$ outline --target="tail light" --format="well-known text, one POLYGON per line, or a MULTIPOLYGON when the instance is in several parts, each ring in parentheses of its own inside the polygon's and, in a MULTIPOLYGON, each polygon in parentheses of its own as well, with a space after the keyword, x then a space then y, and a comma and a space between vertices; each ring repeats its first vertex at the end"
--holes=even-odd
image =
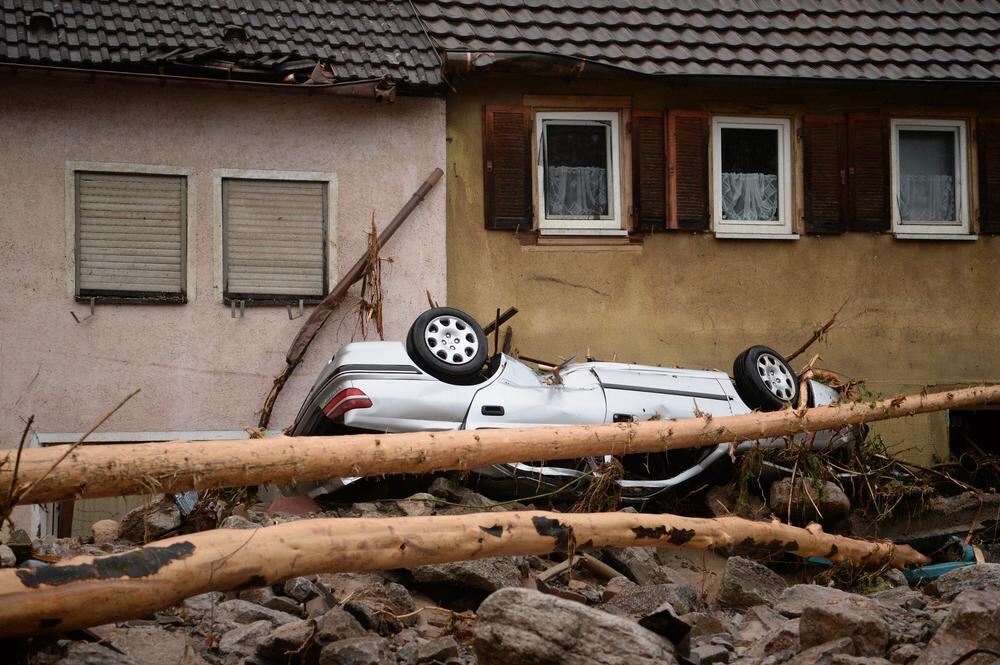
POLYGON ((372 402, 364 392, 356 388, 348 388, 336 394, 326 405, 322 410, 328 419, 335 420, 350 410, 357 409, 371 408, 373 406, 372 402))

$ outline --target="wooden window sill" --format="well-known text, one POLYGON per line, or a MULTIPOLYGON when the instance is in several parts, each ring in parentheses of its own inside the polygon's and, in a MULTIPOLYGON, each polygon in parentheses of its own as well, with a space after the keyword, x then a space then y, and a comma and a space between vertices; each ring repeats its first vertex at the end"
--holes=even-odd
POLYGON ((894 232, 894 238, 901 240, 933 240, 962 241, 974 241, 978 239, 978 236, 974 234, 948 233, 922 233, 894 232))
POLYGON ((610 234, 602 234, 584 233, 577 231, 552 235, 547 232, 540 233, 537 229, 530 232, 517 234, 523 250, 530 251, 641 251, 644 236, 636 235, 629 235, 625 230, 615 230, 610 234))

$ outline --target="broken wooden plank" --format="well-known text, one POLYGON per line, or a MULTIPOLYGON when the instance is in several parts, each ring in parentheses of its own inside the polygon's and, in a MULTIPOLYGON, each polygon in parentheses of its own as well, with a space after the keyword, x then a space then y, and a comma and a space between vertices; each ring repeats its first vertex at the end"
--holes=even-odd
MULTIPOLYGON (((1000 403, 1000 384, 806 409, 729 416, 592 425, 572 425, 553 427, 354 435, 330 437, 317 436, 206 442, 171 442, 79 447, 43 480, 38 480, 66 450, 65 445, 23 450, 17 487, 38 481, 30 492, 17 496, 21 503, 35 503, 73 498, 128 495, 311 480, 323 480, 335 477, 430 472, 449 469, 467 471, 475 467, 501 463, 654 452, 792 435, 941 410, 974 407, 1000 403)), ((15 451, 0 452, 0 506, 8 497, 15 451)))
POLYGON ((726 551, 738 547, 815 556, 873 566, 923 565, 928 559, 910 548, 886 542, 868 542, 824 533, 816 526, 804 529, 775 522, 757 522, 731 517, 713 519, 626 513, 569 514, 535 511, 423 517, 306 519, 253 530, 222 529, 166 539, 126 553, 95 558, 84 556, 42 568, 0 570, 0 638, 58 632, 146 616, 196 594, 269 585, 293 577, 324 572, 371 571, 498 556, 542 554, 588 548, 637 546, 680 547, 726 551))

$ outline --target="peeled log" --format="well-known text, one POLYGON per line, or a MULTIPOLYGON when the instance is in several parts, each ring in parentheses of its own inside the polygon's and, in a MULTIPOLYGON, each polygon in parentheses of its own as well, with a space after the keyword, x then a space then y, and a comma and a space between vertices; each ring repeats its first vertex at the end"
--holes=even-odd
POLYGON ((621 513, 573 514, 525 511, 430 517, 309 519, 254 530, 222 529, 162 540, 128 553, 96 558, 80 557, 39 569, 0 569, 0 638, 64 631, 144 616, 200 593, 267 585, 292 577, 325 572, 369 571, 506 555, 535 555, 593 547, 662 546, 725 550, 737 545, 879 566, 885 563, 898 567, 928 562, 925 557, 908 547, 885 542, 868 542, 782 524, 757 522, 731 517, 712 519, 621 513))
MULTIPOLYGON (((468 470, 475 467, 508 462, 549 460, 672 450, 791 435, 947 409, 969 408, 1000 403, 1000 386, 981 386, 951 391, 898 397, 874 402, 857 402, 806 409, 728 416, 596 425, 358 435, 330 437, 297 437, 205 442, 184 441, 79 447, 29 493, 19 497, 19 504, 157 492, 173 493, 197 489, 325 479, 336 477, 430 472, 448 469, 468 470)), ((66 449, 65 445, 23 450, 17 482, 22 489, 43 476, 66 449)), ((15 451, 0 456, 0 506, 8 500, 15 451)))

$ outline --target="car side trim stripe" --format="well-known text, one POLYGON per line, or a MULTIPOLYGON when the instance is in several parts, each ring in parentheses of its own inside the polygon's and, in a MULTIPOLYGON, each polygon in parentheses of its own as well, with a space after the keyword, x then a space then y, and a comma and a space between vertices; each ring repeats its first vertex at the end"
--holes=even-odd
POLYGON ((350 372, 394 373, 411 374, 420 374, 420 372, 416 367, 407 365, 367 364, 349 364, 338 367, 331 375, 331 377, 350 372))
POLYGON ((714 394, 689 391, 675 390, 647 387, 631 386, 620 384, 605 384, 602 386, 606 389, 663 394, 723 401, 732 401, 733 397, 723 394, 714 394))

